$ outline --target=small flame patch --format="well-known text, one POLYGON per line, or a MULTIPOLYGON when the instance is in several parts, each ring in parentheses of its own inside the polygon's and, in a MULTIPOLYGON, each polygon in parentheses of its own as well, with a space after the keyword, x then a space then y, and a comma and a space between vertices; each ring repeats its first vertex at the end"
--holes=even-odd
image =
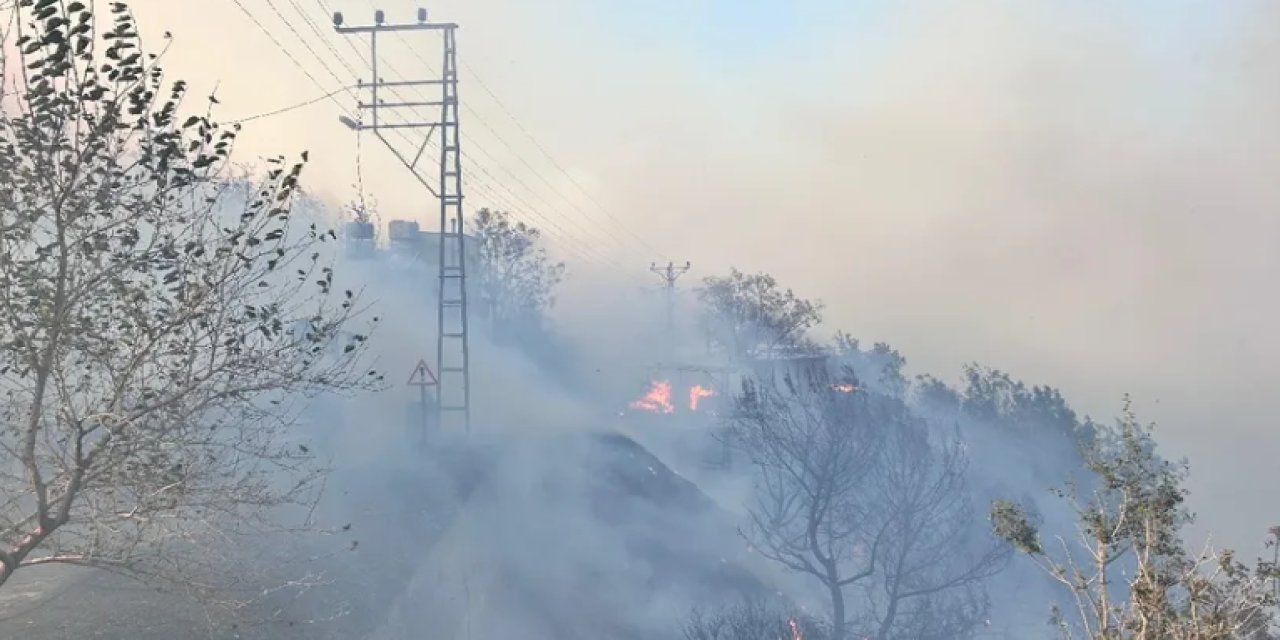
POLYGON ((671 401, 671 382, 664 380, 652 382, 649 391, 642 397, 630 403, 629 408, 657 413, 669 414, 674 412, 675 408, 671 401))
POLYGON ((697 412, 700 399, 711 397, 716 394, 713 390, 699 385, 695 385, 689 389, 689 409, 697 412))

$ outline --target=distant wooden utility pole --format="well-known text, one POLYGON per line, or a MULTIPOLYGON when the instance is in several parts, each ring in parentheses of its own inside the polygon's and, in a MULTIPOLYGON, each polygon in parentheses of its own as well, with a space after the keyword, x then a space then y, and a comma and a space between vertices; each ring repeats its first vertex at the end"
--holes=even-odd
POLYGON ((667 325, 668 330, 672 330, 674 325, 675 282, 690 269, 691 263, 687 261, 682 267, 676 267, 671 261, 664 267, 660 267, 655 263, 651 263, 650 270, 658 275, 664 281, 667 325))

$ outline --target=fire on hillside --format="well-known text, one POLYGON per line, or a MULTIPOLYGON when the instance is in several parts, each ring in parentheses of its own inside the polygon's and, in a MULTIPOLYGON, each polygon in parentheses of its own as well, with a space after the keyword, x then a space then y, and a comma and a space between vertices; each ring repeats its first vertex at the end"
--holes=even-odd
POLYGON ((673 413, 675 409, 671 401, 671 383, 667 381, 654 381, 645 395, 629 404, 630 408, 649 412, 666 414, 673 413))
MULTIPOLYGON (((690 386, 687 393, 687 404, 679 405, 673 391, 673 383, 668 380, 653 380, 645 394, 629 403, 628 407, 633 410, 659 414, 672 414, 678 411, 698 412, 704 409, 702 400, 717 396, 716 391, 711 388, 697 384, 690 386)), ((859 391, 859 387, 849 383, 837 383, 829 385, 832 391, 845 394, 859 391)))
MULTIPOLYGON (((663 414, 671 414, 676 412, 676 405, 673 399, 673 386, 669 380, 656 380, 651 382, 648 391, 641 397, 629 403, 629 407, 634 410, 663 414)), ((700 404, 703 399, 713 397, 717 394, 713 389, 699 385, 692 385, 688 390, 687 411, 696 412, 701 408, 700 404)))

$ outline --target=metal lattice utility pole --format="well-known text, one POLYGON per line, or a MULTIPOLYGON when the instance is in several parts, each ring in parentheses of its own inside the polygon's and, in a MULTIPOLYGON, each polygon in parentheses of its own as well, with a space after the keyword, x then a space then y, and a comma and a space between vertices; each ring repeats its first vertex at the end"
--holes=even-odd
POLYGON ((665 287, 667 328, 671 330, 674 326, 674 319, 675 287, 676 281, 690 269, 691 263, 687 261, 682 267, 676 267, 671 261, 664 267, 658 267, 656 263, 651 263, 650 270, 658 275, 663 280, 665 287))
POLYGON ((369 35, 372 81, 359 83, 360 89, 369 91, 370 99, 360 104, 361 113, 369 113, 368 123, 339 118, 349 127, 359 131, 368 130, 378 137, 410 171, 439 201, 439 289, 437 297, 437 372, 439 380, 436 390, 437 425, 447 428, 446 415, 457 416, 466 432, 470 431, 470 387, 465 238, 463 231, 463 206, 456 45, 456 23, 428 23, 426 9, 418 9, 417 24, 386 24, 383 10, 376 11, 373 26, 343 26, 342 14, 334 13, 334 25, 339 34, 365 34, 369 35), (437 76, 389 82, 378 76, 378 35, 385 32, 420 32, 440 34, 443 43, 441 71, 437 76), (391 129, 416 129, 427 131, 412 161, 387 140, 382 131, 391 129), (385 101, 386 92, 395 93, 396 89, 439 85, 441 93, 438 101, 385 101), (414 119, 387 123, 380 120, 380 111, 439 107, 438 120, 414 119), (428 174, 418 168, 432 136, 437 132, 439 136, 438 170, 428 174))

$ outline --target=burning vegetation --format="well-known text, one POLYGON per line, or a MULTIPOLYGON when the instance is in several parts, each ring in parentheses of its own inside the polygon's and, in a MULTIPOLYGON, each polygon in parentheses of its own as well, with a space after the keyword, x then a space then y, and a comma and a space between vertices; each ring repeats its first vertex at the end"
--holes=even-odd
MULTIPOLYGON (((633 410, 661 414, 673 414, 678 410, 673 393, 674 386, 670 380, 654 380, 649 383, 649 387, 645 394, 629 403, 629 408, 633 410)), ((705 408, 703 400, 717 396, 717 392, 712 388, 698 384, 689 386, 687 393, 687 411, 692 412, 697 412, 705 408)), ((834 383, 829 385, 830 390, 840 393, 853 393, 861 389, 851 383, 834 383)))
POLYGON ((803 640, 803 635, 794 617, 788 620, 788 625, 791 635, 790 640, 803 640))
POLYGON ((714 391, 700 385, 694 385, 689 390, 689 411, 697 411, 699 406, 699 401, 704 398, 708 398, 715 395, 714 391))
MULTIPOLYGON (((673 401, 673 384, 668 380, 656 380, 651 382, 648 391, 641 397, 629 403, 629 407, 634 410, 663 414, 671 414, 676 412, 676 406, 673 401)), ((699 412, 701 400, 717 395, 713 389, 697 384, 690 386, 687 393, 688 398, 687 409, 692 412, 699 412)))
POLYGON ((670 381, 653 381, 646 395, 628 404, 632 409, 657 413, 669 414, 674 412, 674 406, 671 401, 671 391, 672 387, 670 381))

